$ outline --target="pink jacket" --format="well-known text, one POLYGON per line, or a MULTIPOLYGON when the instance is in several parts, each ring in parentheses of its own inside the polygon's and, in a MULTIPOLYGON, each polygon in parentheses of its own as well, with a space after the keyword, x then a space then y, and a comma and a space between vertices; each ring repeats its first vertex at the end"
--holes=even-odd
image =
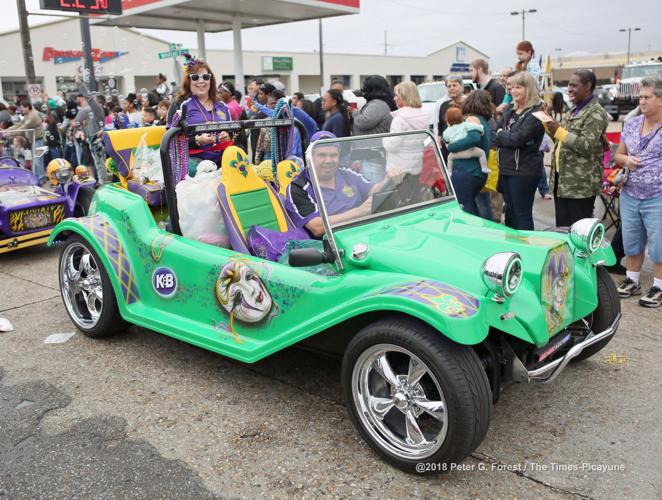
MULTIPOLYGON (((420 174, 422 168, 423 150, 423 141, 427 135, 421 134, 413 134, 405 136, 384 138, 383 143, 387 153, 387 171, 394 166, 398 166, 408 173, 413 174, 420 174)), ((422 108, 404 107, 390 113, 393 117, 390 129, 391 133, 402 132, 416 130, 429 130, 429 119, 427 114, 422 108)))

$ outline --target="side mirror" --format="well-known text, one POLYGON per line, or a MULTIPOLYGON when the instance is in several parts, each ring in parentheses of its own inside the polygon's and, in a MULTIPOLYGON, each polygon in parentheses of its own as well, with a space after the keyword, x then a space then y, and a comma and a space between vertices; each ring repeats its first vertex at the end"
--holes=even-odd
POLYGON ((321 252, 314 248, 302 248, 298 249, 295 249, 291 251, 288 257, 288 262, 291 267, 304 267, 313 266, 325 263, 331 263, 334 261, 331 255, 330 255, 325 252, 321 252))

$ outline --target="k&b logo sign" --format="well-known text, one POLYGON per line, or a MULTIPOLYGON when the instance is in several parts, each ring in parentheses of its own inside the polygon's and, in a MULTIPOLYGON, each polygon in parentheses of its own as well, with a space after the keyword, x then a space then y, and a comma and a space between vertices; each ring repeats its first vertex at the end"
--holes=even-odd
POLYGON ((176 293, 177 287, 177 279, 176 275, 172 269, 164 267, 160 267, 155 270, 152 276, 152 285, 155 292, 159 295, 165 298, 171 297, 176 293))

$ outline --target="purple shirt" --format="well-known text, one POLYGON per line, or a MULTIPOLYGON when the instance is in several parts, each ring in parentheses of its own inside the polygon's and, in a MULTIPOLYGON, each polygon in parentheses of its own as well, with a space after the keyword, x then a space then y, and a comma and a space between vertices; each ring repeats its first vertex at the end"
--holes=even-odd
MULTIPOLYGON (((336 175, 336 185, 335 189, 320 187, 328 215, 334 215, 343 213, 362 204, 367 198, 374 184, 352 170, 338 168, 336 175)), ((311 220, 320 216, 317 201, 312 184, 308 176, 307 170, 303 170, 287 188, 286 208, 296 227, 303 227, 311 220)))
MULTIPOLYGON (((218 122, 229 121, 231 117, 228 107, 222 102, 216 101, 211 112, 206 110, 195 95, 181 102, 182 107, 185 103, 187 107, 187 113, 186 120, 188 124, 201 124, 211 122, 218 122)), ((191 156, 198 158, 211 160, 215 162, 219 162, 223 152, 212 150, 213 145, 203 145, 199 146, 195 145, 194 150, 202 149, 202 152, 192 154, 191 156)))
POLYGON ((662 124, 646 136, 642 137, 640 133, 645 116, 641 115, 628 120, 625 124, 621 136, 621 140, 626 146, 629 155, 637 157, 643 161, 638 168, 629 172, 627 181, 624 186, 626 193, 631 197, 644 200, 654 198, 662 195, 662 124))
POLYGON ((594 97, 595 96, 591 95, 583 101, 576 106, 572 111, 572 117, 576 117, 584 107, 588 105, 594 97))

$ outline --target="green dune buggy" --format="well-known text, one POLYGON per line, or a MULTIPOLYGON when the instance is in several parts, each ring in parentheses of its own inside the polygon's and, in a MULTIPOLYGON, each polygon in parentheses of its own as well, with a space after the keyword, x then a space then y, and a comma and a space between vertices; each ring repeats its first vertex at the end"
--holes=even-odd
MULTIPOLYGON (((194 126, 181 123, 167 131, 160 144, 170 222, 165 230, 156 223, 144 199, 134 193, 110 185, 97 191, 88 217, 60 222, 49 239, 63 248, 58 271, 65 308, 78 329, 93 337, 109 335, 135 324, 246 363, 253 363, 294 344, 342 356, 342 384, 350 417, 364 440, 388 462, 408 472, 437 472, 463 460, 479 446, 488 429, 492 406, 503 389, 513 382, 547 383, 557 378, 570 362, 589 358, 605 346, 616 332, 621 317, 618 294, 604 267, 616 261, 597 219, 585 219, 564 230, 537 232, 516 231, 465 213, 458 204, 433 136, 426 131, 317 141, 308 148, 307 165, 293 180, 308 191, 324 230, 322 240, 301 238, 289 241, 278 260, 263 259, 247 237, 260 227, 287 237, 295 214, 279 194, 295 188, 256 180, 252 167, 235 147, 224 152, 217 213, 232 234, 232 248, 221 248, 180 235, 176 193, 186 155, 172 151, 196 133, 256 126, 237 122, 194 126), (357 196, 355 187, 344 185, 341 193, 320 184, 319 174, 330 166, 317 160, 319 152, 334 160, 340 174, 359 176, 366 157, 400 171, 399 179, 370 183, 371 193, 360 201, 356 217, 336 217, 338 197, 357 196)), ((286 120, 262 126, 292 126, 286 120)))

